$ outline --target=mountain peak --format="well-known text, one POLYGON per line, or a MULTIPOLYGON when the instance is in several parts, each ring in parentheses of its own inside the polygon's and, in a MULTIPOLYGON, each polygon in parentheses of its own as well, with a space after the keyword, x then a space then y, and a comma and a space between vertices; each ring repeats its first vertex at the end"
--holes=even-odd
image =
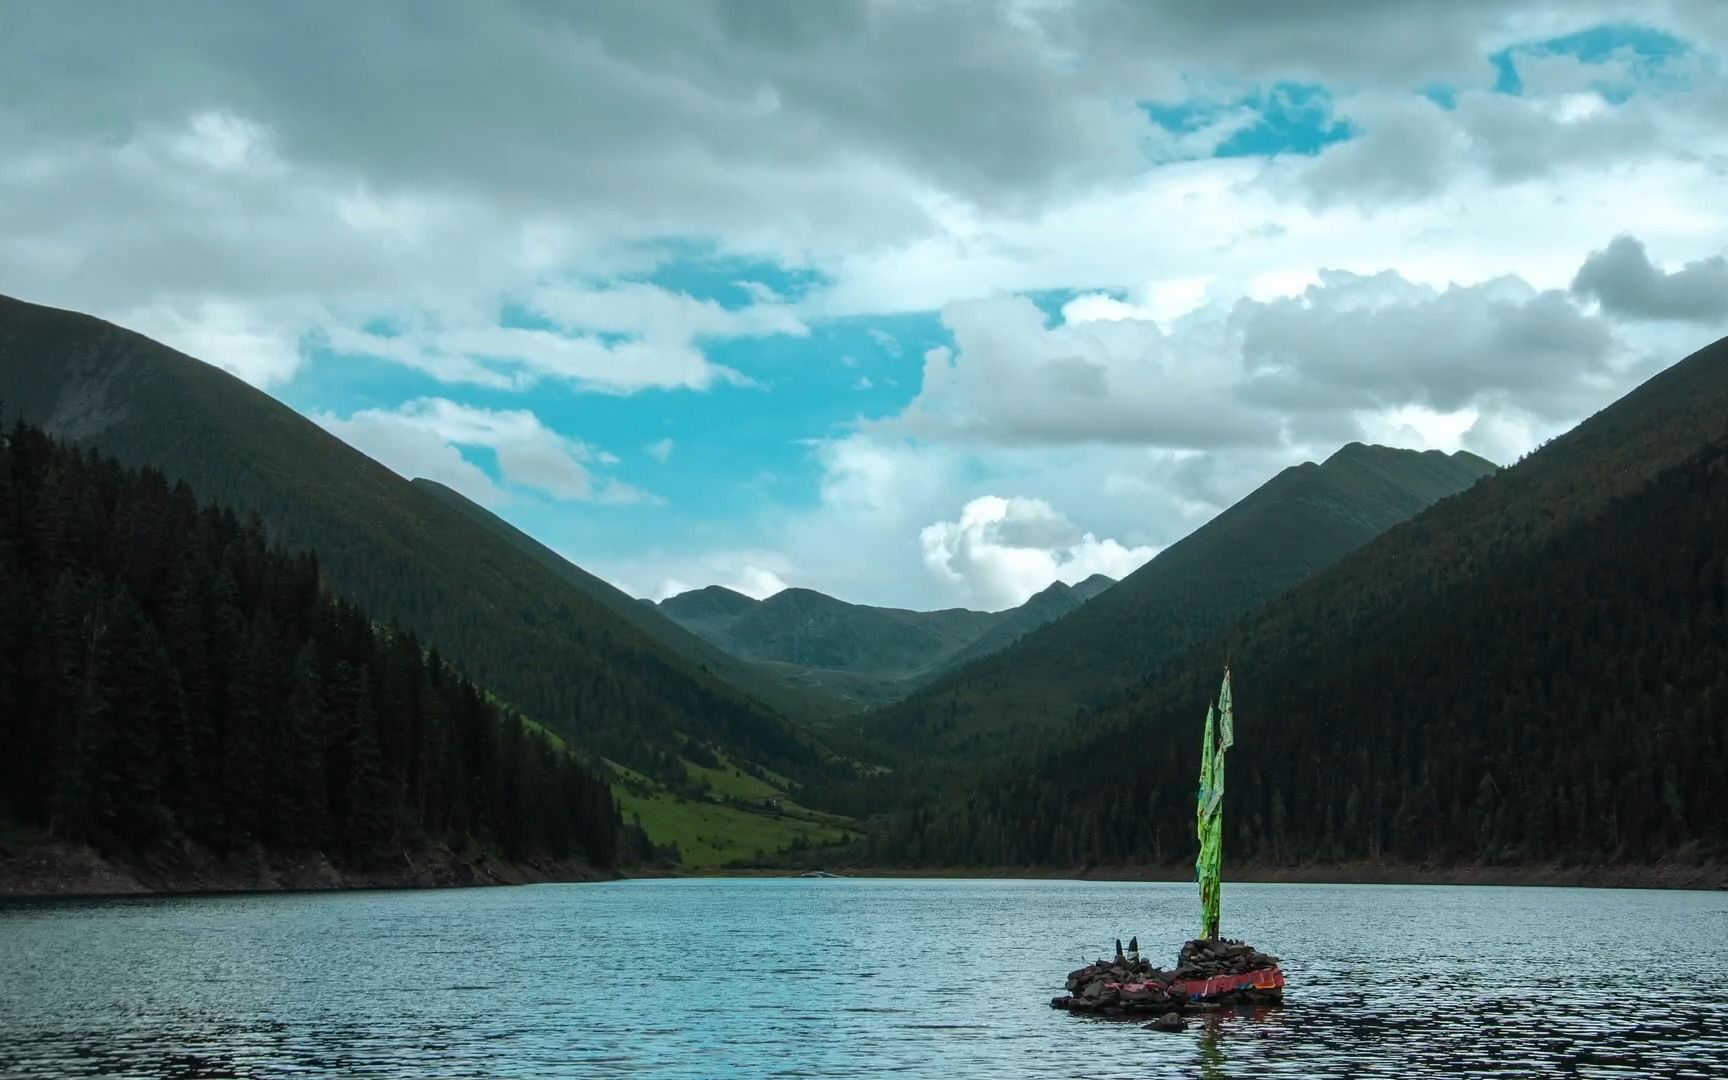
POLYGON ((660 601, 659 606, 663 612, 677 619, 695 619, 736 617, 755 607, 761 602, 747 595, 719 585, 710 585, 677 594, 660 601))

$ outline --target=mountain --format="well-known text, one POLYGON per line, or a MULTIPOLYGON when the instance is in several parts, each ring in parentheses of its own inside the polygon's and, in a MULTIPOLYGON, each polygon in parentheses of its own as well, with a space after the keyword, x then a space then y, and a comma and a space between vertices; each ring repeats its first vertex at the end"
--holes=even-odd
POLYGON ((1112 584, 1109 577, 1095 575, 1072 587, 1058 581, 1018 607, 994 613, 960 609, 917 611, 848 603, 809 589, 788 588, 761 601, 718 586, 694 590, 660 601, 659 611, 730 655, 752 663, 789 685, 814 687, 862 706, 896 700, 925 679, 966 657, 981 655, 1006 646, 1032 629, 1074 609, 1112 584))
POLYGON ((1170 656, 1221 631, 1242 616, 1437 501, 1467 489, 1497 467, 1470 453, 1420 452, 1351 443, 1320 464, 1310 462, 1285 469, 1224 512, 1076 610, 1029 633, 1011 647, 948 672, 906 700, 858 720, 854 726, 887 758, 898 752, 922 756, 932 742, 961 755, 999 751, 1015 731, 1047 728, 1070 720, 1080 709, 1094 709, 1170 656))
POLYGON ((697 624, 725 625, 748 613, 761 602, 756 599, 720 586, 710 586, 679 594, 661 601, 658 606, 665 615, 687 627, 697 624))
POLYGON ((18 423, 0 438, 0 821, 53 841, 28 845, 37 863, 54 864, 56 844, 85 844, 142 867, 157 882, 188 888, 199 883, 182 869, 189 858, 230 859, 249 885, 271 885, 310 861, 370 881, 430 884, 446 873, 470 882, 484 880, 487 853, 518 863, 580 861, 604 867, 617 861, 623 830, 608 778, 525 723, 404 631, 381 628, 369 613, 325 592, 314 556, 267 547, 262 531, 152 470, 132 470, 18 423))
POLYGON ((690 739, 714 745, 735 761, 754 762, 795 778, 828 766, 832 758, 780 713, 730 684, 673 639, 693 640, 674 627, 646 630, 647 608, 621 603, 574 569, 568 569, 444 493, 410 483, 291 410, 226 373, 136 334, 87 316, 0 297, 0 403, 60 436, 96 446, 129 465, 149 465, 243 514, 258 514, 274 543, 317 552, 326 581, 341 595, 413 631, 488 690, 580 747, 668 781, 684 779, 677 757, 690 739))
POLYGON ((1095 574, 1072 586, 1057 580, 1018 607, 1000 612, 990 627, 970 644, 944 660, 943 668, 952 668, 1010 647, 1027 634, 1070 613, 1116 584, 1116 580, 1102 574, 1095 574))
MULTIPOLYGON (((665 615, 577 565, 453 489, 430 479, 416 478, 410 482, 495 533, 513 547, 535 560, 546 572, 559 578, 669 651, 694 663, 791 717, 819 717, 846 709, 843 699, 792 686, 755 665, 739 660, 665 615)), ((741 601, 755 603, 748 598, 733 593, 741 601)))
POLYGON ((1225 849, 1244 861, 1393 860, 1409 863, 1723 863, 1728 854, 1728 588, 1728 338, 1690 356, 1513 466, 1389 531, 1119 696, 1087 730, 1040 752, 1038 768, 1004 768, 905 817, 897 834, 881 837, 871 859, 972 864, 1182 862, 1192 857, 1193 797, 1201 720, 1227 657, 1235 675, 1236 744, 1230 755, 1225 849))

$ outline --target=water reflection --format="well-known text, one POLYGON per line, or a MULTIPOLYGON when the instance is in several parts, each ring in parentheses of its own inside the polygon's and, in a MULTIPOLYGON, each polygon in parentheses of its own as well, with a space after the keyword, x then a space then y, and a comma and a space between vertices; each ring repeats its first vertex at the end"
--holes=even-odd
POLYGON ((1046 1004, 1067 972, 1129 932, 1174 951, 1193 919, 1188 886, 1038 882, 752 880, 628 882, 599 886, 0 905, 0 1076, 655 1076, 1332 1076, 1719 1075, 1728 1056, 1728 894, 1539 890, 1234 886, 1230 932, 1283 955, 1290 984, 1284 1007, 1217 1010, 1176 1034, 1054 1011, 1046 1004))
POLYGON ((1199 1052, 1200 1076, 1207 1080, 1223 1080, 1227 1075, 1220 1028, 1220 1018, 1216 1016, 1208 1016, 1204 1019, 1202 1030, 1199 1036, 1199 1052))

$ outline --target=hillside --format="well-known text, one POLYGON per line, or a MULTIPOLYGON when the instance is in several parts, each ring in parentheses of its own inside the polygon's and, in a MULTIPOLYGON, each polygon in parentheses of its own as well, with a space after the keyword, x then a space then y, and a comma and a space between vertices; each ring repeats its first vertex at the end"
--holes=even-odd
POLYGON ((677 757, 688 739, 709 743, 742 761, 759 763, 796 778, 826 767, 831 758, 788 720, 666 644, 673 631, 656 636, 537 555, 423 486, 415 486, 274 400, 216 368, 96 318, 0 298, 0 402, 61 436, 95 446, 129 464, 149 464, 237 511, 260 515, 273 543, 317 552, 326 580, 343 596, 414 631, 483 686, 584 749, 665 779, 683 779, 677 757))
POLYGON ((847 709, 845 700, 813 690, 791 686, 758 667, 735 658, 647 604, 632 597, 575 564, 501 518, 452 489, 431 479, 417 478, 410 482, 417 488, 426 491, 493 532, 544 568, 673 654, 690 661, 791 717, 820 717, 847 709))
POLYGON ((1728 615, 1728 339, 1694 354, 1524 460, 1384 535, 1120 698, 1089 732, 1042 756, 1038 770, 1010 769, 905 819, 897 835, 881 837, 873 858, 973 864, 1181 861, 1190 858, 1199 723, 1227 655, 1235 663, 1237 743, 1230 760, 1226 850, 1243 860, 1385 859, 1418 862, 1723 860, 1728 845, 1728 615))
POLYGON ((1007 734, 1068 722, 1080 709, 1095 709, 1171 655, 1227 628, 1235 620, 1436 501, 1465 490, 1496 467, 1471 453, 1420 452, 1350 443, 1323 462, 1290 467, 1076 611, 1028 634, 1012 647, 949 672, 902 703, 860 719, 855 725, 866 742, 890 760, 896 749, 918 755, 933 744, 960 756, 1000 752, 1007 734))
POLYGON ((0 864, 10 863, 16 828, 52 844, 25 843, 37 855, 68 845, 89 845, 173 888, 197 885, 177 863, 234 860, 247 886, 268 884, 267 863, 322 866, 318 881, 357 871, 361 881, 428 883, 429 863, 460 880, 485 881, 488 855, 520 863, 615 863, 623 834, 609 779, 532 728, 404 631, 379 628, 367 612, 324 592, 316 558, 267 547, 261 530, 151 470, 130 470, 19 423, 0 437, 0 812, 0 864))
POLYGON ((848 603, 812 590, 791 587, 760 601, 718 586, 694 590, 661 601, 658 610, 718 648, 771 674, 787 686, 815 688, 863 707, 894 700, 957 662, 1004 648, 1034 628, 1071 611, 1112 584, 1110 577, 1096 575, 1072 587, 1058 580, 1020 606, 995 613, 955 609, 916 611, 848 603))
POLYGON ((1018 607, 1001 611, 986 631, 964 648, 943 660, 942 669, 946 670, 1001 651, 1013 645, 1027 634, 1070 613, 1115 585, 1115 580, 1101 574, 1095 574, 1071 586, 1061 581, 1054 582, 1018 607))

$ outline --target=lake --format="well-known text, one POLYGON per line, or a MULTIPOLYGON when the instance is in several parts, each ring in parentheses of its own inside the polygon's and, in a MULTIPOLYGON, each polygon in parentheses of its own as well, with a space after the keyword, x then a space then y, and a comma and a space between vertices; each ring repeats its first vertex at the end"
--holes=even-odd
POLYGON ((683 879, 485 889, 0 903, 0 1074, 8 1077, 455 1076, 564 1077, 1020 1077, 1528 1075, 1541 1069, 1584 1076, 1723 1075, 1728 1069, 1728 893, 1467 887, 1225 885, 1224 931, 1285 958, 1287 1005, 1258 1015, 1221 1013, 1173 1035, 1049 1009, 1067 972, 1133 935, 1163 964, 1194 930, 1199 911, 1193 885, 985 880, 683 879))

